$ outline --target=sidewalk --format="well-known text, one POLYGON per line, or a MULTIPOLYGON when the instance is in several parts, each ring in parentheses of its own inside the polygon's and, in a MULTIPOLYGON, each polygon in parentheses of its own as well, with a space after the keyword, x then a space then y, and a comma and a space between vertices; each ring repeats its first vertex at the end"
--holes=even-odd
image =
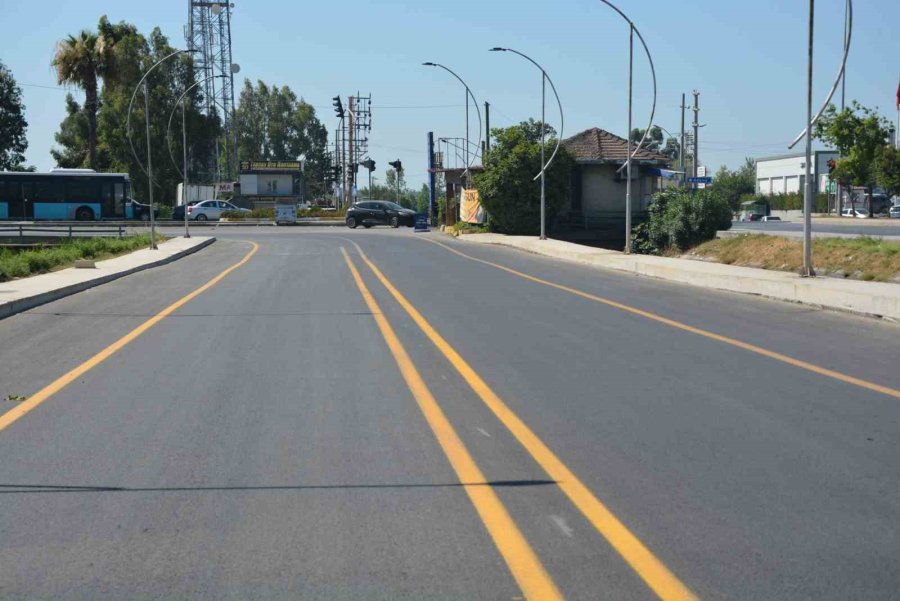
POLYGON ((82 269, 70 268, 50 273, 0 283, 0 319, 117 279, 139 271, 169 263, 199 250, 215 242, 215 237, 198 236, 187 239, 181 237, 171 239, 159 245, 159 249, 155 251, 147 249, 139 250, 129 254, 96 263, 96 269, 82 269))
POLYGON ((620 252, 590 247, 554 240, 541 241, 534 237, 487 234, 470 234, 458 238, 472 243, 502 245, 541 255, 612 270, 653 277, 695 286, 763 296, 772 298, 900 321, 900 285, 896 284, 839 279, 826 277, 802 278, 792 273, 726 265, 717 263, 642 255, 626 255, 620 252))

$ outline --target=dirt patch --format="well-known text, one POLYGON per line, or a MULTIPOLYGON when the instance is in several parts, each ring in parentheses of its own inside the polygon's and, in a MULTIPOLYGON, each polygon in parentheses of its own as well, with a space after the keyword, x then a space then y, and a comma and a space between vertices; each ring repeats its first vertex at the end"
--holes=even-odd
MULTIPOLYGON (((878 238, 861 237, 857 238, 821 238, 813 240, 813 264, 818 274, 867 281, 900 282, 900 243, 884 241, 878 238)), ((685 258, 720 262, 725 264, 797 272, 802 268, 802 240, 763 235, 745 235, 715 240, 700 245, 683 256, 685 258)))

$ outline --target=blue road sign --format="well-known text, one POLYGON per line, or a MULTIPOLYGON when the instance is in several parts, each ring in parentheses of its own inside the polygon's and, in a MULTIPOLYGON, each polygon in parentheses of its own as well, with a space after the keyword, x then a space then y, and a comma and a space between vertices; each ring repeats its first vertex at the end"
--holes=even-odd
POLYGON ((427 232, 429 231, 427 219, 427 215, 423 214, 417 214, 415 218, 415 225, 414 232, 427 232))
POLYGON ((687 178, 687 183, 702 184, 712 184, 712 177, 691 177, 687 178))

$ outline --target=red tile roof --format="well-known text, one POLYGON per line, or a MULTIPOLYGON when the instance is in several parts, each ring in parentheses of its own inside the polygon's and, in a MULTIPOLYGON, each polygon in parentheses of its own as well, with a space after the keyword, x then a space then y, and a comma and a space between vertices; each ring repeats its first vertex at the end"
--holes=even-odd
MULTIPOLYGON (((625 139, 598 128, 591 128, 563 141, 562 145, 575 155, 576 159, 580 162, 604 161, 613 162, 626 162, 628 155, 628 143, 625 139)), ((634 161, 669 164, 670 159, 664 155, 643 148, 634 156, 634 161)))

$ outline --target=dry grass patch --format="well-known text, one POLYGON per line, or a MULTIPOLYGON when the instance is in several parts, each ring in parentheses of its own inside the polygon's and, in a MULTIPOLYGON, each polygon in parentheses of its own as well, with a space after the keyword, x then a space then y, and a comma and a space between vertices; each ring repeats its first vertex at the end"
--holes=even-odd
MULTIPOLYGON (((857 238, 819 238, 813 240, 813 263, 818 274, 871 281, 900 282, 900 243, 884 241, 878 238, 861 237, 857 238)), ((693 249, 684 257, 714 261, 726 264, 786 271, 799 271, 802 265, 802 240, 763 235, 744 235, 710 241, 693 249)))

